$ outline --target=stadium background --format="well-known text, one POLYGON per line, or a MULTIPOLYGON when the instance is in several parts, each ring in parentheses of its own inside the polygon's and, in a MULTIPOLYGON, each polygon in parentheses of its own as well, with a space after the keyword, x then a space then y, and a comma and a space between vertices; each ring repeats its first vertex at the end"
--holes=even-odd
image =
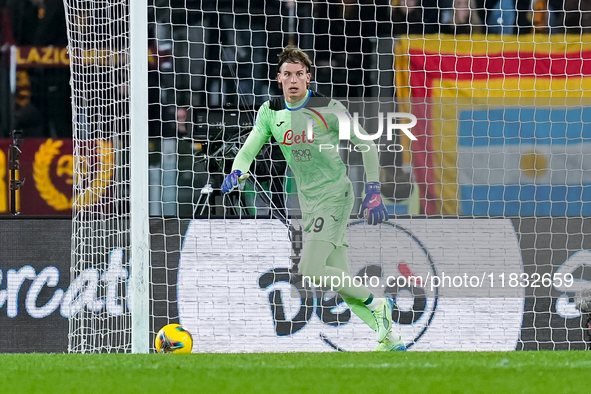
MULTIPOLYGON (((564 107, 572 104, 563 99, 575 99, 573 108, 583 107, 589 94, 588 77, 591 73, 589 41, 585 35, 556 35, 548 41, 547 36, 524 35, 508 39, 490 36, 449 36, 436 34, 400 38, 391 57, 398 67, 378 85, 394 93, 394 80, 401 88, 396 95, 401 107, 418 102, 425 105, 412 107, 423 121, 415 131, 421 138, 418 145, 412 145, 413 157, 402 155, 390 159, 396 167, 413 166, 415 187, 404 199, 391 199, 388 206, 393 214, 426 216, 483 217, 508 215, 518 240, 524 272, 556 272, 575 255, 579 264, 565 266, 579 277, 585 278, 586 251, 591 248, 589 236, 591 223, 587 220, 589 197, 586 184, 559 189, 551 183, 542 198, 530 198, 515 211, 505 210, 504 189, 493 199, 472 200, 463 196, 475 196, 474 185, 462 181, 462 173, 469 168, 445 164, 457 162, 462 149, 470 150, 474 145, 475 116, 467 115, 452 125, 444 113, 448 108, 466 105, 455 97, 478 97, 484 107, 493 103, 490 99, 505 100, 526 96, 564 107), (454 100, 444 101, 446 93, 442 86, 455 92, 454 100), (502 76, 503 88, 496 87, 495 76, 502 76), (544 207, 544 203, 561 207, 554 211, 544 207)), ((0 326, 4 334, 0 339, 0 352, 37 351, 62 352, 67 348, 67 320, 60 312, 56 297, 46 317, 32 317, 32 311, 50 303, 57 289, 67 292, 69 281, 71 222, 72 175, 71 118, 67 68, 69 61, 63 37, 45 38, 48 42, 7 33, 3 27, 3 44, 15 44, 15 51, 2 50, 2 135, 0 161, 0 212, 6 216, 2 221, 2 255, 0 295, 0 326), (7 194, 8 174, 6 163, 10 129, 24 128, 27 139, 23 148, 21 176, 28 180, 20 193, 20 210, 23 218, 8 218, 7 194), (36 298, 31 290, 35 277, 48 267, 55 267, 59 273, 59 283, 42 287, 36 298), (11 93, 9 59, 17 59, 16 89, 11 93), (28 293, 33 295, 27 306, 28 293)), ((177 290, 175 269, 193 210, 195 193, 188 192, 194 185, 181 177, 192 164, 180 160, 172 170, 182 174, 163 178, 163 184, 152 184, 154 188, 174 186, 172 197, 153 206, 151 214, 167 217, 168 212, 180 212, 181 218, 152 222, 153 230, 153 295, 156 300, 154 314, 171 318, 153 321, 154 327, 178 320, 177 290)), ((551 288, 525 292, 520 338, 514 345, 514 349, 584 349, 584 317, 572 309, 572 293, 551 288)), ((167 117, 162 124, 151 124, 152 148, 165 150, 166 140, 179 138, 178 151, 187 149, 182 139, 188 131, 174 121, 181 98, 176 97, 173 104, 160 102, 167 117)), ((167 68, 169 57, 162 48, 151 46, 150 64, 153 70, 167 68)), ((347 81, 330 81, 325 71, 330 67, 321 63, 316 75, 319 89, 333 84, 336 88, 347 86, 347 81)), ((576 138, 588 138, 587 111, 575 115, 582 125, 576 138)), ((151 155, 152 172, 170 171, 166 163, 151 155)), ((378 44, 387 47, 394 40, 381 32, 378 44)), ((386 180, 395 196, 393 174, 386 180)), ((51 27, 56 29, 61 16, 58 12, 51 27)), ((358 91, 371 96, 361 84, 358 91)), ((190 114, 194 120, 201 116, 197 111, 190 114)), ((253 105, 264 95, 255 95, 253 105)), ((552 120, 552 113, 541 116, 552 120)), ((227 103, 219 102, 220 111, 227 103)), ((88 52, 89 59, 98 54, 88 52)))

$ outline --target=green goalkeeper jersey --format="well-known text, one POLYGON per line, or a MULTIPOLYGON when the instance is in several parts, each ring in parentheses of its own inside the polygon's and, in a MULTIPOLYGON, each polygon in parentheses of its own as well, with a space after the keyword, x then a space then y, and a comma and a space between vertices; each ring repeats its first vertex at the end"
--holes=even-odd
MULTIPOLYGON (((335 109, 346 113, 346 109, 340 102, 309 91, 306 98, 297 103, 289 104, 281 97, 265 102, 259 109, 253 129, 235 159, 232 170, 240 170, 243 174, 248 171, 252 162, 264 144, 273 136, 279 144, 285 158, 293 173, 297 185, 300 207, 303 212, 314 212, 322 203, 339 204, 354 199, 351 181, 347 175, 347 170, 340 156, 339 121, 336 114, 328 112, 335 109), (310 139, 308 130, 310 121, 312 126, 312 135, 310 139)), ((377 150, 373 142, 359 139, 351 129, 349 141, 358 146, 363 145, 363 160, 368 182, 377 182, 379 178, 379 170, 377 150)), ((359 125, 359 131, 364 134, 363 129, 359 125)))

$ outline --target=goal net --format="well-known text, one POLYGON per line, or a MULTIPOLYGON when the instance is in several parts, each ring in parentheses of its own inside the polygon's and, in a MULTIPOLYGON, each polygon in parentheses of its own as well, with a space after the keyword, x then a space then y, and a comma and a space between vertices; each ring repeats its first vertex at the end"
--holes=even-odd
MULTIPOLYGON (((131 57, 129 1, 66 1, 72 77, 75 171, 73 207, 72 276, 77 286, 70 302, 70 352, 131 352, 133 289, 132 193, 135 143, 130 142, 136 115, 147 121, 149 198, 149 344, 152 352, 154 334, 167 323, 180 323, 193 334, 195 352, 372 350, 376 337, 335 291, 306 283, 297 272, 305 237, 294 178, 280 151, 281 140, 272 139, 264 145, 239 189, 224 196, 219 189, 238 151, 253 128, 260 105, 283 94, 276 80, 277 55, 291 43, 309 54, 313 64, 310 89, 342 102, 371 135, 391 113, 395 123, 416 117, 411 137, 399 130, 378 140, 382 197, 390 216, 389 223, 371 227, 352 217, 347 230, 350 273, 371 279, 372 292, 393 298, 395 328, 412 350, 449 350, 586 349, 588 316, 575 307, 576 292, 587 288, 585 263, 590 245, 589 145, 591 116, 588 105, 591 46, 586 10, 537 1, 500 2, 492 7, 479 0, 426 2, 408 0, 380 1, 269 1, 265 2, 149 0, 147 10, 148 49, 143 60, 131 57), (132 62, 147 62, 148 111, 133 114, 132 62)), ((361 205, 365 181, 362 153, 343 143, 335 148, 345 164, 355 195, 354 214, 361 205)))
POLYGON ((128 8, 125 1, 66 1, 66 15, 68 28, 73 116, 74 164, 72 246, 72 265, 71 272, 73 291, 69 301, 69 352, 129 351, 131 347, 131 321, 128 295, 125 285, 129 270, 128 260, 130 248, 129 232, 129 187, 130 183, 129 150, 130 117, 129 112, 129 21, 128 8))

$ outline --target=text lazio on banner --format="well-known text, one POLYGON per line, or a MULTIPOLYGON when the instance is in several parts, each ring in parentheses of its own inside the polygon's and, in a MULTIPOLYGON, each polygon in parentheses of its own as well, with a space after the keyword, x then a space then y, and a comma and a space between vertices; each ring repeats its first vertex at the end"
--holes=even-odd
POLYGON ((412 133, 419 138, 411 144, 413 169, 421 192, 422 211, 427 214, 509 215, 524 214, 580 215, 590 211, 591 193, 586 177, 566 176, 564 171, 555 172, 561 161, 580 161, 586 171, 591 151, 587 144, 591 136, 590 119, 586 107, 591 107, 591 36, 518 36, 456 36, 436 35, 400 39, 397 46, 397 82, 411 89, 399 89, 398 98, 404 102, 406 96, 418 121, 412 133), (494 132, 499 139, 489 146, 476 143, 477 137, 494 132), (488 175, 503 182, 487 185, 488 175), (492 162, 480 155, 485 149, 489 151, 492 162), (562 157, 552 156, 562 150, 562 157), (483 166, 485 171, 471 170, 483 166))
MULTIPOLYGON (((46 47, 34 46, 19 46, 15 48, 15 58, 17 69, 38 68, 69 67, 72 59, 74 63, 108 65, 122 62, 122 54, 109 48, 97 49, 75 50, 73 56, 68 48, 64 47, 44 46, 46 47)), ((166 52, 158 52, 157 47, 151 46, 148 49, 148 65, 150 69, 158 68, 158 62, 162 63, 170 60, 166 52)))

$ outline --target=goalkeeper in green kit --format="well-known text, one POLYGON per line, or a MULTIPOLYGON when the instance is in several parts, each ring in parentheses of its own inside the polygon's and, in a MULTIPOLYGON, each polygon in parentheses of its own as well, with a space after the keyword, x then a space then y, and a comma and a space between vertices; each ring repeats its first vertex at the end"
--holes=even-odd
MULTIPOLYGON (((339 140, 339 114, 348 114, 341 103, 309 90, 311 61, 305 52, 294 46, 287 46, 279 56, 277 79, 285 96, 265 102, 259 109, 253 129, 234 161, 231 173, 225 177, 221 191, 227 193, 234 189, 245 178, 252 162, 264 144, 273 136, 278 142, 295 178, 306 236, 299 267, 302 275, 317 282, 338 276, 340 286, 334 288, 344 299, 352 310, 377 333, 378 351, 406 350, 402 337, 392 331, 392 317, 393 303, 391 299, 383 296, 374 296, 366 286, 354 286, 348 266, 346 233, 348 220, 353 208, 355 196, 343 162, 338 152, 339 140)), ((355 133, 350 133, 350 141, 358 146, 363 145, 363 161, 367 179, 362 210, 370 224, 378 224, 388 219, 387 211, 380 198, 378 151, 373 142, 359 138, 355 133)), ((359 125, 359 133, 366 134, 359 125)))

